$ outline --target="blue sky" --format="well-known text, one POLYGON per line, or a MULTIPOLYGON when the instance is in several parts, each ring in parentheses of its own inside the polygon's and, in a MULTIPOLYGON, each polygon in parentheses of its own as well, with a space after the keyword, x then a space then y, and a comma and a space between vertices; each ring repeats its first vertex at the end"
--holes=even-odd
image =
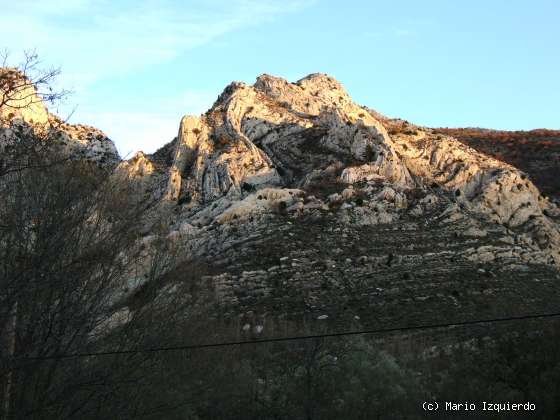
POLYGON ((0 0, 0 46, 10 49, 14 62, 23 49, 35 49, 46 66, 61 66, 60 86, 73 89, 74 93, 58 111, 63 116, 77 106, 70 122, 94 125, 106 132, 116 143, 122 156, 140 150, 152 152, 175 137, 181 116, 205 112, 228 83, 237 80, 253 83, 258 74, 269 73, 294 81, 312 72, 328 73, 343 83, 356 102, 393 117, 400 117, 423 126, 474 126, 503 129, 560 128, 560 3, 556 0, 473 0, 466 2, 435 0, 414 1, 252 0, 157 1, 153 0, 0 0))

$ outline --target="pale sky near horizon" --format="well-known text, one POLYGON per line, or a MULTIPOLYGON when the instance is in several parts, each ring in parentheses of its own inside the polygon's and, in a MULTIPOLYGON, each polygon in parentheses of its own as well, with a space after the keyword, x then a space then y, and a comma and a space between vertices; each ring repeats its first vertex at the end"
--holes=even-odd
POLYGON ((70 122, 96 126, 107 133, 124 156, 139 150, 153 152, 176 136, 181 116, 206 112, 226 85, 235 79, 252 84, 259 74, 268 73, 294 81, 314 72, 326 73, 341 81, 357 103, 368 106, 388 116, 403 118, 422 126, 471 126, 502 129, 560 128, 560 2, 553 0, 474 0, 467 2, 439 0, 352 1, 306 0, 206 0, 202 1, 142 0, 0 0, 0 48, 9 48, 16 63, 22 50, 35 49, 46 66, 62 67, 58 86, 74 90, 73 94, 58 111, 63 117, 77 106, 70 122))

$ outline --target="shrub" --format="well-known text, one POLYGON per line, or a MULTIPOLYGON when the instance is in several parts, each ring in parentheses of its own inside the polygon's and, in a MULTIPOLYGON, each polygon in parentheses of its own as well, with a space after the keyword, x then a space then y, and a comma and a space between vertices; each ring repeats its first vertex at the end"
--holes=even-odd
POLYGON ((371 144, 367 144, 365 150, 365 161, 370 162, 372 162, 376 160, 377 158, 377 154, 375 150, 371 144))
POLYGON ((273 209, 277 214, 282 215, 286 215, 287 203, 284 201, 279 201, 275 203, 273 209))

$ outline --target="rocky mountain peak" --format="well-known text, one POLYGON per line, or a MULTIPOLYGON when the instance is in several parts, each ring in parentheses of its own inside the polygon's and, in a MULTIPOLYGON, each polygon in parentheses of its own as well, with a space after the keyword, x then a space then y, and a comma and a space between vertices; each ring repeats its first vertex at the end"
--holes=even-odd
POLYGON ((169 163, 163 166, 155 161, 163 152, 137 159, 134 167, 156 169, 139 171, 147 176, 154 197, 176 207, 177 225, 204 226, 236 220, 254 220, 282 208, 299 215, 315 211, 332 212, 345 220, 361 224, 385 223, 404 214, 423 214, 433 201, 449 203, 448 210, 469 218, 473 215, 508 228, 521 228, 536 247, 558 263, 559 229, 554 217, 558 209, 543 198, 525 174, 511 166, 474 150, 450 136, 400 120, 391 120, 354 102, 340 83, 328 75, 316 73, 291 83, 281 78, 265 74, 258 77, 253 85, 237 82, 229 84, 209 111, 201 116, 185 116, 181 121, 177 138, 173 143, 169 163), (343 206, 346 210, 339 214, 339 206, 356 197, 369 204, 360 208, 343 206), (411 196, 427 198, 415 204, 411 196), (388 202, 393 210, 386 212, 388 202))
MULTIPOLYGON (((400 163, 384 127, 365 109, 354 104, 339 82, 324 74, 313 74, 291 84, 284 79, 266 75, 260 76, 252 87, 236 81, 227 87, 210 110, 202 117, 187 116, 181 121, 177 149, 166 195, 168 199, 179 200, 181 193, 205 201, 228 195, 240 195, 243 185, 250 189, 265 185, 300 187, 317 177, 328 167, 346 168, 352 163, 375 163, 370 170, 399 184, 411 184, 411 178, 405 166, 400 163)), ((343 177, 354 181, 357 175, 350 170, 343 177)))
MULTIPOLYGON (((314 73, 293 83, 267 74, 259 76, 253 86, 238 81, 228 85, 211 108, 201 116, 186 116, 181 119, 177 138, 153 155, 139 153, 120 167, 136 178, 141 178, 146 194, 162 206, 173 210, 169 224, 171 230, 188 236, 196 233, 210 240, 204 233, 216 224, 224 226, 241 221, 259 224, 276 213, 287 213, 294 216, 335 217, 338 223, 365 226, 391 223, 409 217, 421 217, 438 203, 447 205, 439 217, 454 219, 479 220, 519 231, 515 240, 522 240, 543 262, 560 264, 560 231, 558 227, 559 209, 543 197, 527 175, 514 167, 470 148, 453 137, 400 120, 391 120, 354 102, 341 84, 329 75, 314 73)), ((24 81, 16 102, 32 99, 3 119, 5 123, 0 130, 1 143, 18 140, 17 124, 25 124, 30 129, 39 126, 72 154, 103 162, 116 162, 118 158, 115 146, 101 131, 89 126, 69 124, 49 113, 32 86, 11 70, 2 70, 14 76, 3 80, 24 81)), ((473 224, 472 229, 479 229, 479 221, 473 224)))
POLYGON ((331 108, 343 108, 353 102, 341 83, 326 74, 318 73, 313 73, 299 80, 295 83, 291 83, 282 78, 264 74, 258 77, 253 87, 259 92, 274 100, 288 104, 296 111, 312 115, 319 115, 321 111, 331 108))
MULTIPOLYGON (((212 107, 201 116, 186 115, 181 119, 177 136, 154 154, 138 153, 119 167, 133 180, 134 192, 147 211, 136 221, 140 227, 138 244, 146 258, 139 258, 119 291, 114 326, 125 322, 142 304, 155 309, 172 295, 196 316, 198 311, 228 322, 244 319, 242 330, 266 334, 283 319, 310 320, 335 325, 374 325, 423 319, 429 323, 451 315, 463 320, 472 315, 494 317, 506 306, 546 308, 556 305, 560 262, 560 211, 554 203, 544 198, 525 172, 466 145, 448 133, 390 118, 354 103, 340 83, 325 74, 312 74, 294 83, 269 75, 259 76, 253 85, 235 81, 227 86, 212 107), (160 258, 155 243, 178 250, 189 263, 175 268, 170 276, 150 284, 152 258, 160 258), (204 275, 187 277, 199 265, 206 268, 204 275)), ((98 159, 111 154, 112 142, 93 127, 67 124, 49 113, 47 126, 71 152, 86 151, 85 158, 98 159)), ((18 140, 14 123, 0 129, 0 137, 18 140)))

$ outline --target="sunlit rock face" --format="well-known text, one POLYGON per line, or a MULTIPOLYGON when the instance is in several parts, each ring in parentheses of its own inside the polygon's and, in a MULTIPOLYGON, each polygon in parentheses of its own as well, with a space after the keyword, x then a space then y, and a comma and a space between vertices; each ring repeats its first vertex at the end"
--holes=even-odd
POLYGON ((256 184, 273 184, 280 181, 278 176, 269 159, 236 128, 227 126, 220 121, 212 125, 212 118, 222 118, 222 115, 210 116, 200 118, 194 117, 185 117, 181 122, 173 165, 170 170, 169 182, 166 197, 170 200, 178 200, 181 194, 188 194, 191 199, 201 202, 208 202, 223 196, 241 197, 241 186, 247 183, 256 184))
POLYGON ((543 197, 525 173, 512 166, 476 151, 453 138, 439 134, 435 134, 432 130, 418 127, 412 127, 413 134, 397 134, 393 136, 397 150, 411 173, 415 175, 418 182, 427 185, 435 185, 451 194, 454 201, 467 211, 486 216, 489 220, 512 229, 520 229, 528 232, 530 237, 538 243, 540 248, 548 250, 558 265, 560 261, 559 255, 560 237, 558 223, 558 208, 543 197))
POLYGON ((48 112, 42 100, 38 97, 36 89, 23 74, 17 70, 9 68, 0 68, 0 102, 3 106, 0 107, 0 116, 2 120, 18 118, 29 124, 44 124, 48 123, 48 112))
POLYGON ((132 158, 127 161, 124 161, 121 166, 124 169, 132 176, 142 178, 148 177, 155 171, 155 166, 143 152, 137 152, 132 158))
POLYGON ((452 137, 439 134, 430 129, 409 124, 405 130, 394 130, 395 122, 367 108, 355 104, 340 83, 328 75, 312 74, 294 83, 269 75, 261 75, 252 86, 238 81, 228 85, 210 109, 202 116, 185 116, 181 121, 177 138, 154 154, 134 157, 128 164, 129 170, 146 179, 150 195, 160 201, 162 206, 175 207, 170 225, 179 234, 190 238, 195 252, 208 251, 208 246, 220 247, 208 233, 214 226, 233 224, 243 221, 255 226, 278 213, 301 217, 331 214, 340 224, 366 226, 394 223, 406 216, 424 217, 443 205, 442 221, 472 220, 465 230, 480 238, 485 237, 484 231, 475 219, 502 226, 535 252, 540 253, 540 260, 559 262, 560 239, 555 215, 559 210, 540 196, 539 192, 525 174, 513 167, 469 148, 452 137))
MULTIPOLYGON (((304 316, 329 314, 329 320, 356 322, 355 316, 370 324, 382 321, 393 323, 390 313, 417 321, 426 314, 440 314, 496 316, 494 310, 509 305, 531 309, 556 305, 560 275, 560 210, 543 197, 525 173, 431 129, 389 118, 354 103, 341 84, 330 76, 314 73, 294 83, 268 75, 259 76, 253 85, 233 81, 204 115, 182 117, 176 138, 151 155, 139 152, 119 165, 120 171, 138 181, 138 199, 146 201, 149 214, 139 222, 144 237, 139 240, 148 255, 156 238, 179 246, 184 257, 207 264, 215 270, 201 281, 230 316, 242 310, 261 316, 304 316)), ((119 159, 113 143, 100 131, 86 126, 67 124, 49 113, 42 127, 76 156, 102 161, 119 159)), ((41 109, 33 111, 36 118, 11 116, 0 130, 0 139, 17 139, 17 125, 35 130, 41 109)), ((201 308, 209 303, 190 292, 173 292, 184 297, 185 308, 201 308)), ((135 280, 150 269, 142 265, 133 267, 135 280)), ((126 281, 129 294, 142 282, 126 281)), ((185 285, 175 284, 166 290, 180 290, 185 285)))
POLYGON ((51 137, 66 148, 71 155, 76 155, 103 164, 113 165, 121 161, 115 145, 101 130, 91 126, 79 124, 70 124, 65 122, 58 117, 51 114, 49 116, 48 127, 51 137))
POLYGON ((166 199, 179 200, 182 192, 201 202, 207 202, 225 196, 241 198, 243 187, 249 190, 266 186, 285 186, 302 187, 312 179, 328 176, 328 168, 360 166, 367 162, 371 173, 400 185, 412 185, 412 180, 406 168, 395 153, 392 142, 381 124, 362 108, 354 104, 340 84, 326 75, 313 74, 293 84, 281 79, 266 75, 260 76, 252 87, 239 82, 230 84, 207 113, 200 117, 186 116, 181 122, 173 165, 170 169, 166 199))
POLYGON ((113 142, 100 130, 90 126, 78 124, 70 124, 48 111, 36 89, 22 73, 14 69, 1 68, 0 73, 0 124, 0 145, 19 141, 18 139, 30 131, 39 134, 41 138, 63 148, 69 156, 88 159, 103 164, 114 165, 120 160, 117 150, 113 142))

